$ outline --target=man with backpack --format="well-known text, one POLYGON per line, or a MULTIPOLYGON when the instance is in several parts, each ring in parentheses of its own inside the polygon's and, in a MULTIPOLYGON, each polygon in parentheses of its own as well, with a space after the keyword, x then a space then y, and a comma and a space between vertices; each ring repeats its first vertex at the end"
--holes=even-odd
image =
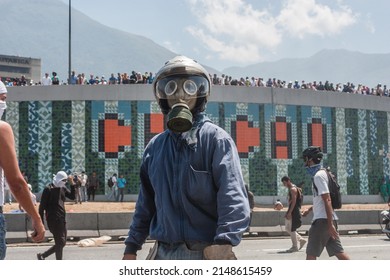
POLYGON ((109 188, 109 191, 108 200, 111 200, 113 197, 116 202, 118 194, 117 193, 117 175, 115 172, 108 180, 107 184, 109 188))
POLYGON ((331 196, 329 188, 330 178, 327 170, 323 168, 321 163, 323 156, 320 146, 311 146, 303 151, 303 159, 307 171, 312 178, 313 186, 313 206, 303 211, 302 216, 307 216, 312 210, 313 214, 312 223, 309 232, 308 244, 306 250, 306 260, 316 260, 321 254, 324 248, 326 248, 329 256, 335 256, 340 260, 350 260, 349 256, 344 252, 337 229, 337 222, 338 218, 332 206, 331 196))

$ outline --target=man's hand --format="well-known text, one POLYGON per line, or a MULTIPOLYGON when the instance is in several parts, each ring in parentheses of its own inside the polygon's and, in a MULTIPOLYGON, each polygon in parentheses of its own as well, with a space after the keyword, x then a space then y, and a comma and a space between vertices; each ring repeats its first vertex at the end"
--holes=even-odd
POLYGON ((301 214, 303 217, 307 216, 312 210, 312 208, 308 208, 308 209, 303 210, 301 214))
POLYGON ((41 220, 40 217, 38 221, 33 220, 32 223, 34 230, 31 234, 31 237, 34 242, 41 242, 44 240, 45 236, 45 229, 43 224, 41 220))
POLYGON ((332 225, 328 227, 329 233, 332 239, 334 239, 338 238, 339 235, 334 225, 332 223, 332 225))
POLYGON ((237 260, 237 259, 232 249, 232 245, 226 244, 224 245, 214 245, 208 246, 204 249, 203 254, 205 259, 208 260, 237 260))
POLYGON ((133 254, 124 254, 122 260, 136 260, 137 258, 137 256, 133 254))

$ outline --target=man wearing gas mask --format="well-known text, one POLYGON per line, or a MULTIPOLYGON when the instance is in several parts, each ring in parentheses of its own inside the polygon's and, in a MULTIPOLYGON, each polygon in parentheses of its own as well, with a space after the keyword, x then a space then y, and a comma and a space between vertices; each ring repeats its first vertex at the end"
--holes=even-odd
POLYGON ((211 122, 204 113, 211 86, 210 76, 204 68, 195 61, 183 56, 178 56, 168 61, 156 75, 153 84, 154 94, 163 114, 167 116, 167 125, 168 129, 153 138, 145 149, 140 170, 141 185, 135 211, 128 235, 125 241, 126 246, 123 259, 136 259, 136 254, 142 247, 147 237, 156 240, 155 246, 150 251, 148 259, 236 259, 232 247, 239 244, 243 233, 249 225, 250 209, 242 175, 239 156, 234 141, 225 131, 211 122))

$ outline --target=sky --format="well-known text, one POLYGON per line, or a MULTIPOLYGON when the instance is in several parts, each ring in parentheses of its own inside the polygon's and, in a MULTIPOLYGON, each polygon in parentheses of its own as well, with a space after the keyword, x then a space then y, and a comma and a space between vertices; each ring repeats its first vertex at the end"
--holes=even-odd
MULTIPOLYGON (((324 49, 344 49, 366 53, 390 53, 390 38, 388 34, 390 1, 386 0, 247 0, 151 0, 147 1, 121 0, 73 0, 70 5, 74 8, 100 23, 121 30, 146 37, 176 53, 191 57, 220 71, 230 66, 245 66, 267 61, 276 61, 280 59, 309 57, 324 49)), ((67 4, 70 0, 60 0, 67 4)))

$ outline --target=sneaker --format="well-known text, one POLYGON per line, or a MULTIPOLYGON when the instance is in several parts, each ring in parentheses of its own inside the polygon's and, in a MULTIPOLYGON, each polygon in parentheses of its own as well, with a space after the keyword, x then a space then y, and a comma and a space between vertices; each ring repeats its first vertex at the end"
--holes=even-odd
POLYGON ((307 242, 305 239, 302 239, 298 242, 300 243, 299 248, 300 251, 307 242))
POLYGON ((43 254, 39 253, 37 255, 37 259, 40 260, 45 260, 45 258, 41 255, 43 254))
POLYGON ((286 252, 287 253, 291 253, 300 251, 297 249, 299 248, 292 246, 294 247, 292 247, 284 252, 286 252))

